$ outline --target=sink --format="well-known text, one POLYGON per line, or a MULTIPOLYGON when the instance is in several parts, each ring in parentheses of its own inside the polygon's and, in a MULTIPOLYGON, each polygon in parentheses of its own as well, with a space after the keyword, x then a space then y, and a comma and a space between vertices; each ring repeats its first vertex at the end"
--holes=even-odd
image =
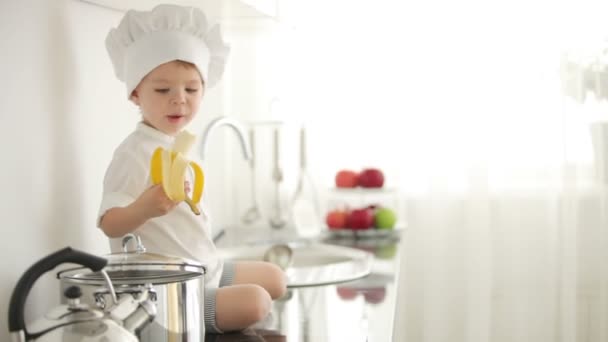
MULTIPOLYGON (((365 251, 347 247, 314 242, 287 243, 293 249, 293 258, 291 266, 286 271, 288 288, 326 285, 350 281, 367 276, 371 271, 373 255, 365 251)), ((217 249, 224 259, 236 261, 243 260, 263 260, 263 255, 273 244, 267 243, 261 245, 230 247, 224 247, 217 249)))

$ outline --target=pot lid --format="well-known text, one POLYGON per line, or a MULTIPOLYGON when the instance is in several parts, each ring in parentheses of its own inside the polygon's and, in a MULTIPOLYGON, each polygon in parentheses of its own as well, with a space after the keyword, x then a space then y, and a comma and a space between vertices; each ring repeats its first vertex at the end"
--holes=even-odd
POLYGON ((106 268, 116 268, 116 266, 125 265, 140 265, 144 266, 161 265, 188 266, 196 268, 201 268, 204 272, 205 266, 200 263, 190 259, 153 253, 141 252, 123 252, 121 253, 115 253, 104 255, 104 256, 108 261, 106 268))
MULTIPOLYGON (((193 260, 174 256, 170 256, 152 253, 147 253, 139 238, 133 234, 129 234, 123 238, 123 252, 103 255, 109 261, 104 269, 113 283, 118 284, 140 284, 149 283, 158 284, 183 281, 197 277, 206 273, 206 267, 202 264, 193 260), (132 238, 137 243, 135 251, 127 251, 127 244, 132 238)), ((69 269, 62 271, 57 274, 58 278, 67 278, 81 282, 88 283, 103 284, 104 280, 100 272, 91 272, 84 268, 69 269)))

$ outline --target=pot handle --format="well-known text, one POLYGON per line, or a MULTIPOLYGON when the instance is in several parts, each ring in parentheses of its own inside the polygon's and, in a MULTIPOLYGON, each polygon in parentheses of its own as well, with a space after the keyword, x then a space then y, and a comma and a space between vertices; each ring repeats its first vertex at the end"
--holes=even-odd
POLYGON ((16 284, 11 297, 9 307, 9 332, 16 333, 21 331, 25 332, 25 336, 29 337, 26 328, 25 330, 24 313, 25 303, 28 295, 35 281, 42 275, 48 271, 63 263, 75 263, 87 267, 96 272, 101 270, 107 265, 107 259, 73 249, 70 247, 66 247, 45 257, 29 267, 16 284))

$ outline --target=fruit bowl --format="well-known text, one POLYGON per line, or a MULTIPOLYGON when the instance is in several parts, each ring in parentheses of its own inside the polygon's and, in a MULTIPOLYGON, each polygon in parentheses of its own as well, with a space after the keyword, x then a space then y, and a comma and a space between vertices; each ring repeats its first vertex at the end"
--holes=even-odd
POLYGON ((378 238, 395 237, 400 236, 405 227, 398 226, 392 229, 377 229, 373 228, 367 229, 360 229, 338 228, 340 229, 326 227, 326 232, 330 237, 339 238, 356 238, 354 239, 362 238, 369 239, 374 238, 378 238))

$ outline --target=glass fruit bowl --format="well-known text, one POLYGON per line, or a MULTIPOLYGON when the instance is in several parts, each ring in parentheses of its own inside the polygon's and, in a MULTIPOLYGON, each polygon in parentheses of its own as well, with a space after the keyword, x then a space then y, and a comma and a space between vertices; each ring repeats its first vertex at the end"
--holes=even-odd
POLYGON ((332 228, 326 227, 326 231, 329 236, 339 238, 378 238, 395 237, 400 235, 404 228, 405 227, 398 226, 391 229, 379 229, 375 228, 361 229, 339 228, 332 228))

